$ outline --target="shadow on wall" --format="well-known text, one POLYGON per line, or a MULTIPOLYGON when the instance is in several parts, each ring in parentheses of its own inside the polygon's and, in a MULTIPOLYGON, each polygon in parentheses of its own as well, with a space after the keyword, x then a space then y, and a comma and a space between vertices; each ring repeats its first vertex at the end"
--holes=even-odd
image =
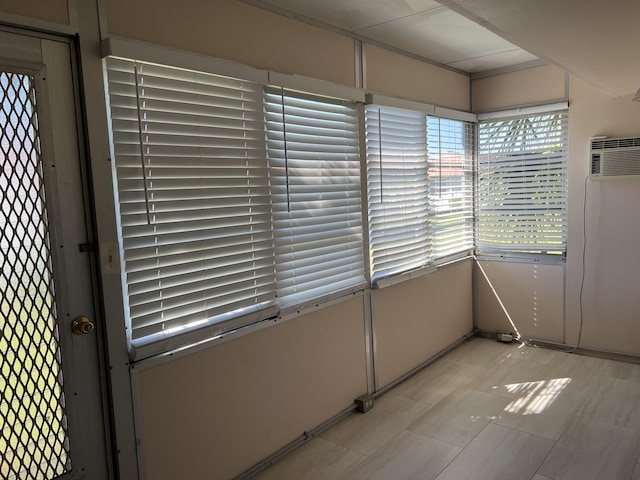
POLYGON ((563 343, 565 335, 564 302, 564 264, 554 265, 478 260, 475 267, 477 328, 485 332, 506 331, 523 337, 554 342, 563 343))

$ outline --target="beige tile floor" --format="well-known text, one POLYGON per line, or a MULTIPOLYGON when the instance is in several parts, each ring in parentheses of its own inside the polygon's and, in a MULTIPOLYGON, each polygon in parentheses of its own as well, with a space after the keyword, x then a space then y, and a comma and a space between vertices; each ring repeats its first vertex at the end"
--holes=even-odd
POLYGON ((365 414, 355 413, 255 477, 261 480, 594 480, 640 480, 640 365, 549 350, 477 338, 467 342, 378 399, 373 409, 365 414))

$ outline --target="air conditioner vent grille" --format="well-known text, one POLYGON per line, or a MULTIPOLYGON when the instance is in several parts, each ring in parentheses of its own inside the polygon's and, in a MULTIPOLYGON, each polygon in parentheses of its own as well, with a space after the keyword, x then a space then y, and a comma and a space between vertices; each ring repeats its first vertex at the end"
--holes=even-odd
POLYGON ((630 137, 626 138, 599 139, 591 141, 590 169, 591 178, 595 179, 599 179, 607 177, 629 177, 631 176, 640 177, 640 137, 630 137))
POLYGON ((606 156, 606 160, 602 174, 608 176, 635 175, 640 175, 640 152, 631 150, 627 152, 621 151, 613 152, 606 156))
POLYGON ((640 137, 631 137, 629 138, 603 139, 593 140, 591 144, 592 151, 593 150, 612 149, 634 147, 640 147, 640 137))

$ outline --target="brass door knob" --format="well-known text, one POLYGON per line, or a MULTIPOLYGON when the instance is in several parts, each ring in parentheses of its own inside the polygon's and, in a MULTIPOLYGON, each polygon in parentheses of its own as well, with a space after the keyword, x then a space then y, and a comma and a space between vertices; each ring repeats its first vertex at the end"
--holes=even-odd
POLYGON ((74 319, 71 324, 72 332, 77 335, 85 335, 90 333, 94 330, 95 326, 93 322, 88 319, 88 318, 83 316, 79 316, 74 319))

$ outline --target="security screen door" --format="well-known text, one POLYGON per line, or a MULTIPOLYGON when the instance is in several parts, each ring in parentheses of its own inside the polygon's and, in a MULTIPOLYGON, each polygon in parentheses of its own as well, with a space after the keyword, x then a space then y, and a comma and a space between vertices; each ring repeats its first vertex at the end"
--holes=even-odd
POLYGON ((92 282, 86 223, 85 200, 80 155, 71 45, 65 41, 0 31, 0 260, 0 478, 8 480, 107 479, 108 475, 101 379, 92 282))

